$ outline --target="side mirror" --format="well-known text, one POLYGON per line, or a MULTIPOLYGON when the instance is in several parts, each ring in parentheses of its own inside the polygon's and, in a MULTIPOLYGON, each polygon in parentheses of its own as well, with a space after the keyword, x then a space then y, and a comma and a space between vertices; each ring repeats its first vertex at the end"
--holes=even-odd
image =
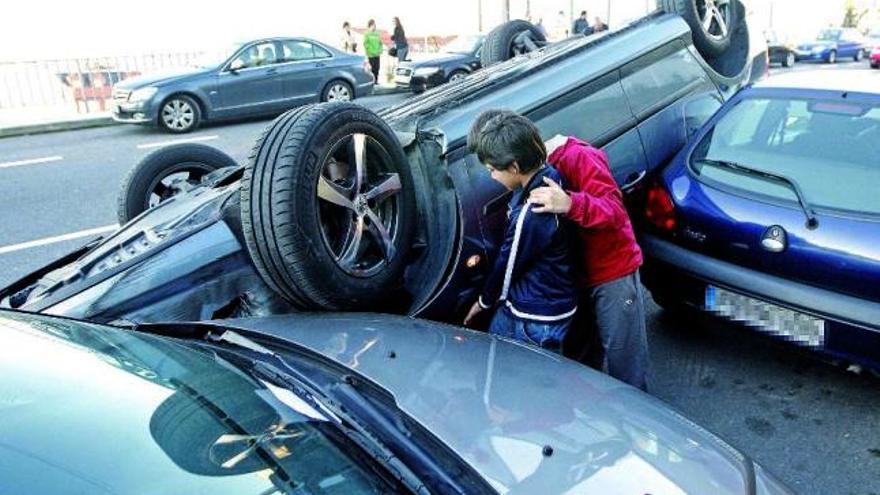
POLYGON ((235 73, 240 70, 244 68, 245 68, 245 63, 240 59, 235 59, 229 66, 229 71, 233 73, 235 73))

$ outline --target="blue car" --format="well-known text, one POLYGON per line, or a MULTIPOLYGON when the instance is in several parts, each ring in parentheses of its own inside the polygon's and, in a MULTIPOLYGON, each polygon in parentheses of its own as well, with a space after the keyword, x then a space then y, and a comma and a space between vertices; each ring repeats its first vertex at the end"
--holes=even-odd
POLYGON ((798 45, 795 52, 797 61, 819 61, 834 64, 840 59, 851 58, 856 61, 861 61, 865 54, 866 47, 863 36, 854 28, 829 28, 821 31, 814 41, 809 42, 798 45))
POLYGON ((880 200, 876 191, 880 180, 880 88, 869 79, 858 79, 845 72, 808 71, 780 76, 741 91, 725 105, 659 175, 659 181, 648 190, 644 212, 645 228, 640 242, 647 257, 642 279, 659 305, 677 310, 689 305, 811 349, 874 368, 880 367, 880 200))
POLYGON ((443 52, 432 58, 409 62, 402 62, 395 72, 395 82, 397 86, 409 88, 416 94, 448 82, 455 82, 481 68, 481 52, 485 35, 468 35, 458 37, 445 47, 443 52))
POLYGON ((270 38, 233 45, 219 55, 208 56, 191 67, 167 73, 147 75, 126 80, 113 87, 113 117, 117 122, 156 125, 169 132, 184 133, 196 129, 201 122, 266 114, 277 114, 296 106, 322 101, 347 101, 370 94, 374 82, 372 76, 364 67, 364 57, 345 53, 314 40, 303 38, 270 38))

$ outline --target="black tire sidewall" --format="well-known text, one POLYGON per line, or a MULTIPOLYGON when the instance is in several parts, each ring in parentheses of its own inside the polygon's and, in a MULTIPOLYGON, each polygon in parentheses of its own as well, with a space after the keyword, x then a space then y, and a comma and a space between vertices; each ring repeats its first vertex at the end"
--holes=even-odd
POLYGON ((534 40, 546 41, 546 39, 536 27, 527 21, 517 19, 503 23, 492 30, 486 35, 481 54, 481 66, 486 67, 512 58, 510 53, 511 45, 516 35, 525 30, 530 30, 534 40))
MULTIPOLYGON (((414 232, 416 207, 413 180, 410 174, 407 159, 393 131, 377 116, 365 108, 350 103, 330 103, 315 106, 299 115, 295 122, 285 124, 282 118, 272 125, 288 125, 288 129, 279 129, 286 154, 269 164, 262 153, 255 153, 245 172, 247 187, 242 188, 243 218, 248 248, 261 275, 293 304, 309 309, 342 310, 379 309, 400 286, 414 232), (398 195, 398 230, 395 242, 395 256, 380 272, 368 277, 359 277, 348 274, 337 265, 323 239, 319 217, 317 186, 323 163, 333 144, 353 133, 363 133, 381 144, 390 156, 401 181, 401 191, 398 195), (290 212, 277 214, 274 204, 290 204, 290 212), (263 174, 272 174, 271 183, 266 185, 263 174), (251 184, 263 179, 259 190, 251 184), (288 248, 277 245, 281 239, 288 248)), ((272 137, 271 131, 264 142, 272 137)))
POLYGON ((206 173, 225 167, 238 166, 234 159, 221 151, 202 144, 194 143, 184 143, 161 148, 150 153, 134 166, 124 178, 121 184, 119 195, 117 199, 117 217, 121 225, 126 223, 130 220, 146 210, 146 204, 157 180, 177 171, 195 168, 202 168, 206 173))
POLYGON ((194 131, 201 125, 201 107, 197 101, 188 95, 180 94, 175 94, 165 99, 159 107, 157 118, 158 124, 165 131, 176 134, 182 134, 194 131), (163 109, 174 100, 180 100, 185 102, 193 107, 193 122, 187 129, 174 129, 167 126, 162 117, 163 109))

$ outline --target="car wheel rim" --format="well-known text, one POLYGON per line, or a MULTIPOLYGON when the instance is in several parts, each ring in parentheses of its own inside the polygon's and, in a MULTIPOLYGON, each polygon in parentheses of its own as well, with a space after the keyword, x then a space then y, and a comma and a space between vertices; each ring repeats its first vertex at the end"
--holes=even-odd
POLYGON ((162 113, 162 120, 166 127, 175 130, 184 130, 192 126, 195 116, 194 108, 186 101, 176 99, 170 101, 163 106, 162 113))
POLYGON ((733 7, 731 0, 696 0, 696 8, 702 29, 705 35, 714 40, 722 40, 728 38, 731 27, 729 24, 731 11, 733 7))
POLYGON ((148 194, 145 203, 146 210, 152 208, 172 197, 187 192, 191 190, 200 184, 203 177, 213 170, 201 164, 191 164, 178 167, 166 174, 155 179, 148 189, 148 194))
POLYGON ((334 84, 328 91, 327 101, 351 101, 351 94, 347 86, 340 84, 334 84))
POLYGON ((829 62, 832 63, 836 62, 836 54, 835 52, 831 52, 829 55, 829 62))
POLYGON ((399 174, 394 172, 394 162, 387 150, 376 140, 364 134, 357 133, 344 136, 331 146, 330 151, 324 159, 317 185, 318 210, 321 233, 325 245, 338 267, 347 274, 358 277, 371 277, 383 269, 395 256, 395 242, 398 235, 401 203, 397 200, 402 187, 399 174))
POLYGON ((465 78, 465 74, 461 73, 455 73, 450 76, 450 82, 456 82, 465 78))

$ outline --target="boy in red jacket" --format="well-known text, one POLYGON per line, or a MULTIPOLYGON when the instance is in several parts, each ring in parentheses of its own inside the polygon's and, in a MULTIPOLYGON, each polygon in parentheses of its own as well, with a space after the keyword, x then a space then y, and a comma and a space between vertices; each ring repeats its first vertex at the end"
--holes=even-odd
MULTIPOLYGON (((565 191, 555 181, 544 179, 546 186, 532 190, 528 203, 536 205, 534 211, 560 214, 577 224, 581 245, 580 296, 579 307, 587 311, 587 321, 581 324, 582 335, 588 333, 586 326, 592 327, 598 334, 604 356, 599 364, 612 376, 643 390, 647 389, 648 357, 643 296, 638 271, 642 263, 642 253, 636 242, 630 219, 623 203, 623 196, 612 176, 605 152, 573 137, 556 136, 547 142, 548 160, 561 174, 570 191, 565 191)), ((586 357, 582 348, 579 357, 583 361, 586 357)))

